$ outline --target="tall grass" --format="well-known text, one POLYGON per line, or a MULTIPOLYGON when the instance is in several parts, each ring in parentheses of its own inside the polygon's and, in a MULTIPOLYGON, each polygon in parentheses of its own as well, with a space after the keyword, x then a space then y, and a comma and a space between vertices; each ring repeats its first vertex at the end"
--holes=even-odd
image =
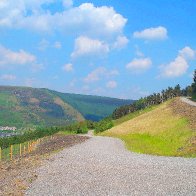
POLYGON ((137 111, 124 116, 118 119, 114 120, 113 121, 114 125, 116 126, 123 123, 124 122, 125 122, 134 118, 148 112, 153 110, 154 109, 158 107, 159 106, 150 106, 150 107, 140 110, 137 111))
POLYGON ((188 120, 179 116, 173 114, 172 109, 169 107, 168 102, 157 107, 151 108, 138 114, 138 112, 130 115, 126 117, 126 119, 132 119, 124 122, 125 118, 119 120, 118 119, 117 125, 111 129, 101 134, 105 136, 118 137, 124 141, 128 149, 135 152, 148 154, 168 156, 175 156, 196 157, 196 151, 189 151, 190 139, 196 136, 196 133, 191 130, 188 125, 188 120))

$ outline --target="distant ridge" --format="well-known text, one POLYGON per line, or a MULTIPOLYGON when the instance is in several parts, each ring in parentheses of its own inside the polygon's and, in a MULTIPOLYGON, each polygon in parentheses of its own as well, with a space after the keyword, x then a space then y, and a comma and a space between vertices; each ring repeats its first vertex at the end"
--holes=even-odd
POLYGON ((15 126, 19 128, 22 127, 45 126, 55 126, 66 125, 75 122, 82 121, 86 119, 91 120, 99 120, 109 115, 113 112, 116 107, 134 102, 131 100, 124 100, 120 99, 97 96, 63 93, 51 90, 44 88, 20 87, 14 86, 0 86, 0 126, 15 126))

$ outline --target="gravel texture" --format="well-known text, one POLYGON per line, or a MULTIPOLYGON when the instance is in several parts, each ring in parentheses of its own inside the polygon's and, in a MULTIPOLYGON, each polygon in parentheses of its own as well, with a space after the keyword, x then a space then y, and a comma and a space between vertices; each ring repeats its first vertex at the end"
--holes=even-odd
POLYGON ((105 137, 93 137, 85 142, 63 150, 46 161, 42 167, 37 171, 38 177, 33 183, 31 187, 27 190, 26 195, 31 196, 79 195, 90 195, 94 196, 99 195, 180 195, 196 195, 196 159, 177 158, 167 157, 158 157, 133 153, 126 150, 122 141, 118 139, 105 137))
POLYGON ((196 102, 192 101, 189 99, 185 97, 181 97, 180 99, 184 102, 192 106, 195 106, 196 108, 196 102))
POLYGON ((56 134, 51 137, 45 137, 37 147, 35 151, 34 151, 29 154, 27 154, 19 159, 19 157, 15 157, 14 156, 13 161, 0 161, 0 196, 22 196, 25 191, 29 186, 37 177, 37 173, 36 171, 40 166, 44 160, 49 159, 50 155, 51 154, 63 148, 68 148, 75 145, 83 142, 90 138, 89 137, 76 135, 68 135, 56 134))

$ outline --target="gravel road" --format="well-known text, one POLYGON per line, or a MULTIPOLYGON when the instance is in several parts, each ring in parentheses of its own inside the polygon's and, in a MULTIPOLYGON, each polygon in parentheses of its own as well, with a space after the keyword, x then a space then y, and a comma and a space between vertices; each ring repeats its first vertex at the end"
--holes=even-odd
POLYGON ((185 97, 181 97, 180 99, 182 99, 180 100, 192 106, 195 106, 196 108, 196 102, 192 101, 189 99, 185 97))
POLYGON ((31 196, 42 196, 81 195, 90 195, 94 196, 99 195, 180 195, 196 195, 196 159, 175 158, 169 157, 160 157, 138 154, 130 152, 125 149, 122 141, 118 139, 105 137, 93 137, 85 142, 63 150, 46 161, 38 171, 38 178, 33 183, 31 187, 27 190, 26 195, 31 196))

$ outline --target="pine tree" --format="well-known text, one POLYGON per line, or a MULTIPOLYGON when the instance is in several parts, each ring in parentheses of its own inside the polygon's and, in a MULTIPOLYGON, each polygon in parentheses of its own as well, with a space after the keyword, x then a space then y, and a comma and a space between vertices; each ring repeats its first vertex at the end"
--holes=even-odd
POLYGON ((194 73, 192 87, 192 98, 196 99, 196 71, 195 69, 194 73))

